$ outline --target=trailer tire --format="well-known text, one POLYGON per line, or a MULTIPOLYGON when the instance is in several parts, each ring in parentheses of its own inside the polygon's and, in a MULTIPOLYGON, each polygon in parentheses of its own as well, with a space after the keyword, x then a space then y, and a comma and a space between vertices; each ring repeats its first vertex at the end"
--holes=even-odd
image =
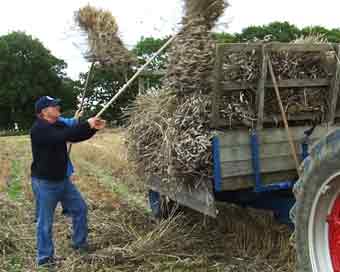
MULTIPOLYGON (((297 271, 302 272, 328 272, 337 271, 338 267, 334 258, 340 260, 339 251, 340 247, 335 246, 334 252, 334 242, 340 243, 340 235, 337 239, 332 230, 333 223, 329 221, 334 208, 339 209, 339 207, 334 207, 340 204, 340 196, 340 130, 337 130, 321 139, 313 148, 310 155, 304 162, 302 166, 303 173, 293 189, 296 197, 296 204, 291 212, 293 222, 295 223, 297 260, 297 271)), ((336 216, 340 218, 340 212, 336 209, 336 216)), ((334 227, 337 228, 335 223, 334 227)))
POLYGON ((173 216, 178 210, 179 206, 176 202, 167 197, 162 195, 157 192, 150 190, 149 193, 149 202, 153 217, 158 220, 168 219, 168 218, 173 216))

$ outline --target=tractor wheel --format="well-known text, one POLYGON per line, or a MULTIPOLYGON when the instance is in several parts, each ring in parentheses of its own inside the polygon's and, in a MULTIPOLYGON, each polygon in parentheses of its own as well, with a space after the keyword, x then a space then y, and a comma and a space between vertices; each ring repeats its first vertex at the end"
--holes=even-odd
POLYGON ((304 161, 303 168, 303 173, 300 178, 294 189, 297 201, 293 211, 296 235, 297 265, 297 271, 302 272, 340 272, 340 129, 323 138, 312 150, 310 156, 304 161))

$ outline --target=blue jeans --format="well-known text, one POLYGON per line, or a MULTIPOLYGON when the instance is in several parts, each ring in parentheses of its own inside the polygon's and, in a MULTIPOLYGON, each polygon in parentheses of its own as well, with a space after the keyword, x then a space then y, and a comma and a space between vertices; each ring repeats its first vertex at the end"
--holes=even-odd
MULTIPOLYGON (((35 217, 34 222, 36 223, 38 222, 39 212, 39 206, 38 189, 38 179, 34 178, 32 178, 31 187, 32 185, 32 191, 34 196, 35 208, 35 217)), ((63 206, 63 203, 61 203, 62 209, 62 214, 66 216, 71 216, 70 212, 63 206)))
POLYGON ((87 246, 87 237, 88 233, 87 218, 87 205, 79 192, 73 183, 68 178, 58 182, 53 182, 36 178, 32 178, 32 187, 37 197, 37 203, 39 203, 38 210, 37 235, 37 247, 38 251, 37 256, 37 260, 38 264, 43 264, 48 259, 54 257, 54 247, 52 237, 52 233, 54 214, 55 209, 59 201, 69 211, 72 218, 73 230, 72 242, 74 248, 81 248, 87 246))

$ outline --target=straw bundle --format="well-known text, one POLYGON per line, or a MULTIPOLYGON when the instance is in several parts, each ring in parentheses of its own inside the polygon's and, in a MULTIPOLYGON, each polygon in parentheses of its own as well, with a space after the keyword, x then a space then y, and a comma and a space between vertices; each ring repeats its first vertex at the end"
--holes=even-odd
POLYGON ((142 173, 148 175, 157 175, 168 181, 173 179, 190 181, 197 177, 201 178, 203 177, 208 178, 211 174, 211 135, 209 131, 209 117, 207 113, 210 111, 210 102, 208 97, 198 94, 194 94, 182 99, 167 93, 161 90, 159 93, 141 95, 137 98, 129 110, 130 119, 130 123, 128 127, 128 141, 130 152, 130 159, 133 155, 142 173))
POLYGON ((219 18, 223 13, 227 5, 226 0, 187 0, 185 3, 185 15, 182 22, 183 26, 182 30, 178 35, 175 42, 169 52, 169 63, 164 82, 165 87, 170 89, 175 90, 179 93, 195 92, 196 91, 209 92, 210 88, 211 73, 214 66, 214 51, 215 43, 211 31, 219 18))
POLYGON ((130 124, 128 130, 130 148, 142 171, 148 175, 159 175, 165 182, 174 180, 183 182, 196 183, 211 176, 211 141, 212 135, 209 126, 211 107, 211 100, 208 94, 211 90, 210 82, 214 65, 214 40, 210 32, 218 19, 223 13, 227 5, 225 0, 186 0, 185 5, 185 15, 182 22, 182 28, 169 52, 169 61, 163 89, 155 93, 140 95, 130 109, 130 124))
POLYGON ((157 174, 161 176, 168 171, 166 166, 170 159, 168 150, 171 145, 172 139, 170 134, 171 132, 171 127, 173 123, 171 119, 174 111, 176 108, 176 97, 167 95, 167 94, 161 91, 158 93, 151 93, 138 96, 129 109, 128 141, 130 157, 136 161, 142 173, 157 174))
POLYGON ((191 20, 199 17, 203 17, 204 19, 203 23, 210 29, 214 26, 217 21, 223 14, 228 5, 228 3, 224 0, 185 0, 185 10, 186 14, 183 20, 185 26, 195 22, 191 20))
POLYGON ((108 66, 128 66, 134 62, 134 58, 127 48, 126 49, 118 34, 118 26, 115 17, 108 11, 97 9, 89 5, 88 5, 75 12, 74 18, 76 23, 85 34, 87 38, 89 50, 85 57, 91 62, 98 62, 103 65, 108 66))

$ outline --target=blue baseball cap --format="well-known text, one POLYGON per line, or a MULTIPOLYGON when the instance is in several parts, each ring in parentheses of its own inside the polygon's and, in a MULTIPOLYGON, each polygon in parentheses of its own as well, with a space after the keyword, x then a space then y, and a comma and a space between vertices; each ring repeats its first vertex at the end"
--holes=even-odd
POLYGON ((61 101, 62 100, 58 99, 48 96, 43 96, 36 101, 35 106, 35 111, 37 114, 40 113, 45 108, 52 106, 59 106, 61 101))

